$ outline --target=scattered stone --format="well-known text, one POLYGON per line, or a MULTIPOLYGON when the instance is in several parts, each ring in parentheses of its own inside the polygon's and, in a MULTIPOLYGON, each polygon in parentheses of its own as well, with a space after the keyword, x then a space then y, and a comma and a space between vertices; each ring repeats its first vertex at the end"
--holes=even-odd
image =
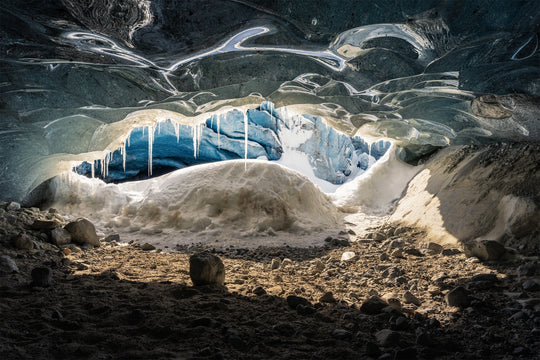
POLYGON ((375 337, 379 345, 383 347, 391 347, 398 346, 399 344, 400 338, 400 334, 397 332, 390 329, 385 329, 378 331, 375 335, 375 337))
POLYGON ((441 251, 441 255, 446 256, 452 256, 456 255, 461 254, 461 251, 459 249, 451 248, 449 249, 444 249, 441 251))
POLYGON ((400 226, 395 229, 393 235, 396 236, 407 233, 410 229, 408 227, 404 226, 400 226))
POLYGON ((447 274, 444 272, 440 272, 432 276, 431 281, 432 282, 437 283, 441 283, 448 278, 447 274))
POLYGON ((403 249, 403 252, 409 255, 415 256, 419 257, 424 256, 420 250, 414 247, 407 247, 403 249))
POLYGON ((388 304, 388 305, 397 310, 400 311, 402 310, 402 307, 401 303, 398 298, 393 297, 389 297, 391 298, 386 299, 386 301, 388 304))
POLYGON ((469 292, 464 288, 459 286, 448 292, 445 296, 445 300, 448 305, 451 306, 463 308, 467 307, 470 303, 469 292))
POLYGON ((505 247, 500 243, 496 241, 492 240, 482 240, 471 243, 465 246, 465 253, 467 257, 476 257, 483 261, 492 261, 500 259, 506 252, 505 247))
POLYGON ((389 259, 389 257, 387 253, 381 253, 379 257, 380 260, 383 261, 388 261, 389 259))
POLYGON ((371 238, 376 241, 382 241, 386 239, 386 235, 384 233, 380 232, 374 232, 376 233, 372 233, 372 237, 371 238))
POLYGON ((351 332, 344 329, 334 329, 332 332, 331 336, 337 339, 344 340, 350 339, 352 337, 352 333, 351 332))
POLYGON ((324 263, 319 259, 317 259, 312 262, 311 271, 312 274, 319 273, 323 271, 324 271, 325 267, 324 263))
POLYGON ((540 284, 538 283, 534 280, 530 279, 523 282, 522 286, 525 291, 530 291, 534 292, 536 291, 540 291, 540 284))
POLYGON ((425 245, 429 254, 434 255, 439 254, 444 250, 443 246, 437 243, 433 242, 429 242, 425 245))
POLYGON ((52 230, 57 227, 61 227, 61 223, 59 221, 53 220, 34 220, 30 228, 34 230, 43 231, 48 231, 52 230))
POLYGON ((9 211, 19 210, 21 207, 21 205, 19 203, 15 202, 9 202, 7 206, 6 205, 6 210, 9 211))
POLYGON ((141 245, 141 249, 145 251, 149 251, 154 250, 157 248, 153 245, 148 243, 145 243, 141 245))
POLYGON ((120 242, 120 235, 118 234, 111 234, 107 236, 101 241, 106 242, 120 242))
POLYGON ((351 251, 347 251, 349 252, 344 252, 341 257, 341 261, 348 262, 348 261, 352 261, 356 260, 356 253, 351 251))
POLYGON ((482 273, 484 274, 479 274, 475 275, 472 277, 470 279, 471 282, 483 282, 492 284, 497 282, 498 280, 498 278, 496 274, 488 273, 482 273))
POLYGON ((420 299, 419 299, 409 291, 407 291, 404 293, 403 300, 405 303, 411 303, 417 306, 420 306, 422 303, 420 299))
POLYGON ((271 268, 272 270, 279 269, 279 268, 281 264, 281 259, 279 258, 273 258, 271 264, 271 268))
POLYGON ((376 296, 372 296, 363 303, 360 308, 360 311, 366 314, 372 315, 379 314, 382 310, 383 309, 389 305, 389 304, 384 301, 380 298, 376 296))
POLYGON ((316 311, 316 309, 312 306, 305 306, 301 304, 296 307, 296 310, 299 315, 311 315, 315 313, 316 311))
POLYGON ((6 255, 0 255, 0 275, 5 275, 18 272, 19 270, 17 265, 13 259, 6 255))
POLYGON ((320 297, 319 302, 324 303, 333 303, 337 302, 332 292, 326 292, 320 297))
POLYGON ((70 243, 71 241, 71 235, 68 231, 63 228, 59 227, 58 227, 51 230, 51 241, 54 245, 59 246, 66 245, 70 243))
POLYGON ((193 254, 189 259, 190 267, 190 276, 193 283, 196 286, 200 285, 215 284, 223 286, 225 279, 225 268, 221 259, 217 256, 207 252, 193 254))
POLYGON ((283 269, 293 264, 292 260, 288 258, 284 258, 282 262, 281 261, 281 265, 280 268, 283 269))
POLYGON ((381 277, 390 279, 391 280, 396 278, 402 275, 403 274, 402 270, 397 267, 393 266, 391 267, 389 267, 386 269, 381 273, 381 277))
POLYGON ((259 286, 252 290, 253 294, 257 295, 258 296, 266 295, 267 293, 265 289, 263 287, 259 286))
POLYGON ((287 303, 292 309, 296 309, 298 305, 308 306, 312 306, 312 304, 305 298, 293 295, 289 295, 286 299, 287 303))
POLYGON ((523 264, 518 267, 516 271, 516 273, 518 277, 529 276, 533 276, 537 274, 539 268, 538 264, 532 263, 534 262, 528 262, 530 263, 523 264))
POLYGON ((64 228, 70 233, 72 237, 72 241, 79 244, 83 244, 87 243, 99 248, 100 244, 94 225, 88 220, 84 218, 79 218, 67 224, 64 228))
POLYGON ((15 237, 13 244, 17 249, 22 250, 30 250, 34 249, 34 242, 31 236, 25 233, 22 233, 15 237))
POLYGON ((397 258, 403 258, 403 250, 400 248, 396 248, 391 252, 391 256, 397 258))
POLYGON ((71 262, 71 266, 72 264, 76 269, 81 271, 86 270, 89 268, 86 264, 79 260, 78 260, 71 262))
POLYGON ((32 281, 32 286, 43 287, 49 287, 52 283, 52 271, 50 268, 46 267, 38 267, 33 269, 31 273, 32 281))
POLYGON ((64 248, 61 250, 64 255, 66 255, 66 256, 71 254, 71 250, 68 248, 64 248))

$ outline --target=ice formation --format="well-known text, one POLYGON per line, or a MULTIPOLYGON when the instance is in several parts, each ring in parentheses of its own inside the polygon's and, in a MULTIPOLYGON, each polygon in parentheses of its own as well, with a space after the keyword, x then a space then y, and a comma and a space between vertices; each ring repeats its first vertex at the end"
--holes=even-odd
MULTIPOLYGON (((125 1, 120 13, 112 0, 89 3, 77 0, 28 3, 20 0, 5 0, 0 8, 1 29, 0 44, 0 198, 35 205, 49 199, 49 182, 60 185, 59 175, 95 184, 99 178, 111 183, 149 179, 173 171, 191 171, 191 167, 219 161, 240 160, 248 174, 253 159, 270 161, 269 167, 282 165, 302 173, 332 198, 334 205, 345 211, 390 209, 410 178, 420 169, 404 163, 414 164, 439 148, 456 145, 539 140, 540 53, 538 46, 540 2, 531 0, 521 2, 470 0, 465 7, 450 1, 331 1, 266 2, 210 0, 204 14, 199 8, 199 2, 187 0, 170 7, 163 1, 125 1), (72 168, 94 180, 79 179, 72 168)), ((99 190, 117 186, 101 184, 99 190)))

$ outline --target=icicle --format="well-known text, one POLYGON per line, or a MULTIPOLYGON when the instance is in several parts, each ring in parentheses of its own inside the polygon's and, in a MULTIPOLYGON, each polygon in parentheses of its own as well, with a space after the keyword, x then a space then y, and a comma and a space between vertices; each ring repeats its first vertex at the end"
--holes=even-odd
POLYGON ((127 137, 127 145, 129 148, 130 144, 130 139, 132 132, 132 130, 130 130, 127 137))
POLYGON ((175 121, 173 124, 176 137, 177 141, 178 144, 179 142, 179 123, 175 121))
POLYGON ((142 130, 142 139, 145 135, 145 128, 143 125, 142 130))
POLYGON ((158 124, 158 135, 162 134, 161 133, 161 121, 159 121, 158 124))
POLYGON ((95 178, 95 168, 94 161, 92 161, 91 164, 91 175, 92 179, 95 178))
POLYGON ((244 159, 246 160, 245 165, 246 169, 247 167, 248 148, 248 118, 245 112, 243 112, 244 127, 245 135, 244 141, 245 139, 244 148, 244 159))
POLYGON ((221 115, 219 114, 217 115, 216 116, 217 129, 218 139, 218 149, 221 149, 220 140, 220 125, 221 115))
POLYGON ((124 142, 122 147, 121 150, 122 155, 123 159, 123 170, 125 173, 126 169, 126 162, 127 154, 126 143, 124 142))
POLYGON ((154 130, 153 126, 148 126, 148 176, 152 176, 152 161, 153 153, 152 155, 153 149, 154 134, 154 130))

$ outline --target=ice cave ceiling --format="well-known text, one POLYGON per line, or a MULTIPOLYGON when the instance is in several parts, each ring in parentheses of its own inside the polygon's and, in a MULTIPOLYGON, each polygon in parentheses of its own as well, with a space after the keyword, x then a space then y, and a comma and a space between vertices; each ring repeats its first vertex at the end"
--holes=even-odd
POLYGON ((169 139, 156 140, 154 161, 157 166, 178 168, 199 161, 212 161, 245 157, 279 159, 283 144, 278 129, 292 126, 285 114, 306 115, 298 126, 311 126, 333 141, 314 140, 302 149, 309 154, 325 151, 328 167, 313 167, 335 183, 350 170, 334 158, 365 147, 365 140, 390 139, 405 149, 404 157, 410 161, 441 146, 499 141, 537 141, 540 137, 539 103, 540 89, 540 1, 489 0, 341 0, 295 1, 273 0, 120 0, 64 0, 34 1, 4 0, 0 5, 0 199, 23 201, 39 184, 80 162, 80 172, 89 172, 89 163, 117 162, 111 173, 121 174, 117 149, 123 149, 132 134, 134 138, 131 167, 125 176, 139 176, 141 168, 152 167, 152 156, 146 163, 150 149, 136 146, 150 130, 155 138, 161 131, 180 140, 177 147, 169 139), (329 130, 320 125, 321 121, 331 126, 329 130))

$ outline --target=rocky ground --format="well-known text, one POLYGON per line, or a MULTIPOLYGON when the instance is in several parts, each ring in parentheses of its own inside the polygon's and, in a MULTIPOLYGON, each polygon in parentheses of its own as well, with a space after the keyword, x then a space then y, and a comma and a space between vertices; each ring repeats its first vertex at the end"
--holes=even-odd
MULTIPOLYGON (((102 239, 94 246, 60 230, 68 222, 53 210, 45 212, 35 208, 21 208, 15 203, 0 203, 0 359, 11 359, 368 359, 536 359, 540 349, 540 269, 538 256, 524 257, 507 250, 496 250, 498 260, 484 262, 461 249, 444 248, 428 242, 424 234, 413 229, 388 225, 374 229, 365 237, 360 238, 351 230, 326 239, 326 246, 305 248, 282 247, 243 249, 231 247, 220 249, 194 245, 161 250, 147 244, 127 243, 113 235, 102 239), (220 257, 225 265, 225 286, 193 286, 189 274, 189 256, 200 251, 208 251, 220 257)), ((494 253, 487 248, 474 254, 489 260, 494 253)))

